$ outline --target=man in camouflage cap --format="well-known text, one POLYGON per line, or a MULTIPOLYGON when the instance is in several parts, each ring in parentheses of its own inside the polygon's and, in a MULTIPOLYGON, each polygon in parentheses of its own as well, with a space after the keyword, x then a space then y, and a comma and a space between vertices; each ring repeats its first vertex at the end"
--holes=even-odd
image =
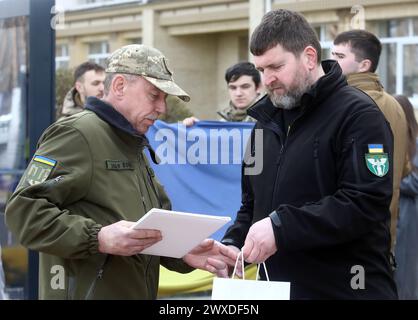
POLYGON ((140 252, 165 237, 158 230, 130 229, 134 223, 152 208, 171 209, 170 202, 149 164, 143 150, 150 147, 144 134, 161 113, 166 111, 166 98, 168 94, 177 96, 188 102, 189 96, 174 82, 165 57, 156 49, 141 45, 129 45, 118 50, 110 56, 104 84, 104 96, 102 100, 95 97, 88 97, 85 110, 53 124, 42 135, 36 152, 6 208, 6 220, 9 227, 23 245, 40 252, 40 297, 46 299, 156 299, 160 264, 172 270, 187 272, 197 268, 213 272, 220 276, 227 276, 227 266, 235 263, 236 255, 231 249, 209 238, 181 259, 145 255, 140 252))

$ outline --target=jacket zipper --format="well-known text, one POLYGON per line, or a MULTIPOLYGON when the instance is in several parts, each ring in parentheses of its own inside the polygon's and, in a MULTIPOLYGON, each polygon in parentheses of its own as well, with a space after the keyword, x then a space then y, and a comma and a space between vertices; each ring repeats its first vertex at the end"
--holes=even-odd
POLYGON ((277 162, 277 170, 276 177, 274 185, 273 195, 272 200, 272 207, 274 207, 274 195, 276 194, 277 190, 277 183, 279 179, 280 173, 281 172, 282 160, 285 148, 288 138, 290 131, 292 126, 296 120, 292 123, 292 124, 288 126, 288 129, 286 134, 284 144, 282 141, 281 146, 279 153, 279 158, 277 162))
POLYGON ((356 181, 358 184, 360 181, 360 176, 357 163, 358 163, 357 151, 356 146, 355 140, 353 137, 351 141, 352 142, 352 146, 353 150, 352 155, 353 153, 353 165, 356 181))
POLYGON ((85 300, 90 300, 96 288, 97 282, 98 280, 102 280, 103 278, 104 269, 109 261, 111 256, 108 254, 107 254, 96 276, 91 284, 85 297, 85 300))
MULTIPOLYGON (((140 150, 139 155, 139 166, 141 166, 141 159, 144 163, 145 170, 148 172, 146 174, 147 178, 144 177, 144 175, 140 169, 141 173, 141 174, 145 179, 145 181, 148 181, 153 192, 157 200, 160 207, 161 209, 162 207, 162 205, 161 200, 159 196, 159 194, 152 180, 152 178, 142 154, 140 150)), ((148 189, 147 187, 147 191, 148 193, 148 189)))
POLYGON ((160 207, 161 209, 162 207, 161 199, 160 199, 158 191, 154 184, 150 171, 149 171, 147 167, 147 174, 149 182, 154 192, 157 199, 158 203, 160 207))
POLYGON ((314 149, 313 154, 315 165, 315 169, 321 197, 325 196, 325 190, 321 176, 320 164, 319 159, 318 151, 319 147, 319 142, 318 138, 315 138, 314 143, 314 149))
MULTIPOLYGON (((161 203, 151 179, 149 172, 147 169, 147 165, 146 164, 145 159, 143 159, 142 149, 140 147, 139 150, 138 155, 139 169, 140 173, 145 182, 148 181, 147 180, 144 175, 141 169, 141 161, 145 162, 144 163, 144 166, 147 172, 148 180, 151 185, 152 188, 159 203, 160 203, 160 207, 162 206, 161 203)), ((153 257, 149 256, 149 259, 146 265, 145 274, 145 285, 148 289, 148 273, 152 258, 153 257)), ((146 207, 146 205, 144 195, 141 195, 142 201, 145 209, 145 213, 147 212, 146 207)), ((147 193, 149 193, 149 191, 145 183, 145 188, 147 193)))

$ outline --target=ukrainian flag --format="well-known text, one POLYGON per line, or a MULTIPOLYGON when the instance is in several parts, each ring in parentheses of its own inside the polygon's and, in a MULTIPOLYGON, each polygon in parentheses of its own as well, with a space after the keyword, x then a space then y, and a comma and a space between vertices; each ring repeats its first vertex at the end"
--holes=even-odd
POLYGON ((383 153, 383 145, 381 144, 370 144, 368 145, 369 153, 383 153))
POLYGON ((53 167, 55 166, 56 162, 55 160, 44 157, 43 156, 35 155, 34 159, 33 160, 37 162, 43 163, 53 167))

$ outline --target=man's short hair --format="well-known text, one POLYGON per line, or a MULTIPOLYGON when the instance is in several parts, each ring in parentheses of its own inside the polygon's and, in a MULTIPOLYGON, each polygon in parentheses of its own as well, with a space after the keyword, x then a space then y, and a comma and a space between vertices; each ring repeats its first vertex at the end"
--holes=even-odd
POLYGON ((240 62, 236 64, 235 64, 227 69, 225 73, 225 79, 227 83, 233 82, 237 80, 242 76, 244 75, 251 76, 255 84, 256 88, 259 86, 261 81, 259 72, 255 67, 253 63, 247 62, 240 62))
POLYGON ((375 72, 377 68, 379 61, 380 55, 382 50, 382 46, 380 41, 374 34, 369 32, 365 30, 351 30, 349 31, 343 32, 338 35, 337 36, 334 41, 334 45, 344 44, 348 44, 351 48, 352 53, 355 55, 355 59, 359 62, 365 59, 371 60, 370 72, 375 72))
POLYGON ((279 44, 287 51, 292 53, 298 58, 300 55, 307 46, 312 46, 317 51, 317 63, 321 63, 321 47, 317 36, 314 30, 307 21, 301 14, 288 10, 280 9, 271 11, 265 14, 261 22, 256 28, 251 36, 250 45, 250 50, 253 55, 258 56, 263 54, 268 50, 279 44))
POLYGON ((105 68, 100 65, 96 63, 88 61, 81 64, 75 69, 74 74, 74 83, 78 81, 83 77, 85 73, 91 70, 93 70, 97 72, 105 72, 105 68))

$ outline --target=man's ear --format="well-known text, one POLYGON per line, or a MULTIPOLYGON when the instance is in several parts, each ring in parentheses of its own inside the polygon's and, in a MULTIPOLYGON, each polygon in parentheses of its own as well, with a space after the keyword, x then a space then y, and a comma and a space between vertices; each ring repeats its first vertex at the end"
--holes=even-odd
POLYGON ((125 89, 127 82, 125 78, 121 75, 116 75, 113 79, 111 84, 111 88, 115 96, 120 98, 123 97, 125 89))
POLYGON ((359 72, 369 72, 371 68, 372 63, 371 62, 369 59, 366 59, 362 60, 359 64, 359 72))
POLYGON ((303 50, 302 55, 303 60, 307 66, 309 70, 313 70, 317 65, 317 57, 318 55, 316 49, 312 46, 308 46, 303 50))
POLYGON ((74 86, 77 91, 81 94, 84 92, 82 92, 83 90, 83 85, 80 81, 76 81, 74 86))

